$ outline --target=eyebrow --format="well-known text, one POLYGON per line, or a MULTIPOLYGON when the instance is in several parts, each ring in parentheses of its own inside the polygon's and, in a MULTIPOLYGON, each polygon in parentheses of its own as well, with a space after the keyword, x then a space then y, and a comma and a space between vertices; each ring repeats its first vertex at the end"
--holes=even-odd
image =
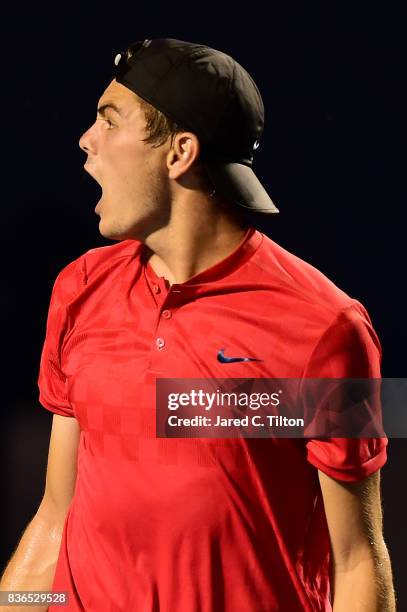
POLYGON ((121 116, 122 116, 122 114, 119 108, 112 102, 109 102, 102 105, 97 108, 97 114, 100 116, 104 117, 106 109, 111 109, 121 116))

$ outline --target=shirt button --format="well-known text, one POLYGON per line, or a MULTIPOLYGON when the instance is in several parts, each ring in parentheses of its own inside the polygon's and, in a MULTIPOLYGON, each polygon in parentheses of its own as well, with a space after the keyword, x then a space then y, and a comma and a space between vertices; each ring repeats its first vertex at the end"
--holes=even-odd
POLYGON ((172 314, 170 310, 163 310, 162 313, 162 317, 166 319, 170 319, 172 316, 172 314))
POLYGON ((160 337, 156 339, 156 345, 158 349, 162 349, 164 347, 165 343, 164 339, 160 337))
POLYGON ((153 284, 152 289, 153 287, 153 291, 156 295, 157 294, 160 292, 160 288, 157 284, 153 284))

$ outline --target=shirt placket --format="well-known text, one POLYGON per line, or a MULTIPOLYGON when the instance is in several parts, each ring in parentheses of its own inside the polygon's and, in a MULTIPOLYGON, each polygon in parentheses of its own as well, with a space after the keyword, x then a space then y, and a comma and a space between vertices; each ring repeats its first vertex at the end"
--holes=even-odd
POLYGON ((147 273, 147 279, 156 309, 155 328, 151 340, 152 344, 151 349, 151 364, 154 369, 159 368, 162 356, 166 360, 168 356, 167 353, 171 348, 168 341, 171 331, 172 320, 175 313, 180 304, 183 294, 182 288, 178 285, 167 286, 167 282, 164 277, 159 277, 152 279, 147 273))

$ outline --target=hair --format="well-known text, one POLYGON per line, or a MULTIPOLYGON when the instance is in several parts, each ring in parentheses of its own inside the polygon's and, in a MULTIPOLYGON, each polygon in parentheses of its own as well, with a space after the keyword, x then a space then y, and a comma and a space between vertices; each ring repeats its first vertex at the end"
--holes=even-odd
POLYGON ((174 136, 183 130, 183 128, 168 117, 162 112, 143 99, 139 97, 139 103, 142 108, 146 122, 146 129, 148 136, 143 140, 146 142, 152 144, 156 147, 163 145, 170 136, 173 141, 174 136))
POLYGON ((175 135, 182 131, 182 127, 173 121, 157 108, 142 98, 138 97, 146 122, 146 126, 147 138, 144 138, 144 142, 151 144, 155 147, 159 147, 167 142, 168 138, 171 137, 171 142, 175 135))
MULTIPOLYGON (((159 147, 166 143, 169 137, 171 140, 171 145, 176 134, 187 130, 142 98, 138 97, 140 105, 145 116, 147 137, 142 140, 145 142, 151 144, 155 147, 159 147)), ((208 197, 213 197, 216 191, 208 175, 202 162, 198 158, 196 168, 197 174, 200 180, 201 189, 207 193, 208 197)))

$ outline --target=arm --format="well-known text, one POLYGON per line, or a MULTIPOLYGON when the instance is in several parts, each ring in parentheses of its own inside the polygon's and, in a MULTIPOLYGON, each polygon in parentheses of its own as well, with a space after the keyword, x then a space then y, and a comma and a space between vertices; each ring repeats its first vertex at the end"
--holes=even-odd
MULTIPOLYGON (((54 414, 50 440, 45 490, 43 498, 35 515, 26 528, 11 559, 6 568, 0 582, 0 590, 41 590, 50 591, 52 586, 65 518, 73 495, 76 480, 77 466, 77 453, 80 431, 78 421, 74 418, 61 416, 54 414)), ((45 612, 48 607, 29 607, 25 606, 20 607, 14 606, 0 606, 1 610, 13 610, 13 612, 33 610, 37 612, 45 612)))
POLYGON ((358 482, 345 482, 336 480, 319 470, 318 471, 331 543, 332 559, 332 578, 333 612, 395 612, 395 596, 393 588, 391 566, 387 549, 382 535, 382 515, 380 491, 380 470, 358 482))

